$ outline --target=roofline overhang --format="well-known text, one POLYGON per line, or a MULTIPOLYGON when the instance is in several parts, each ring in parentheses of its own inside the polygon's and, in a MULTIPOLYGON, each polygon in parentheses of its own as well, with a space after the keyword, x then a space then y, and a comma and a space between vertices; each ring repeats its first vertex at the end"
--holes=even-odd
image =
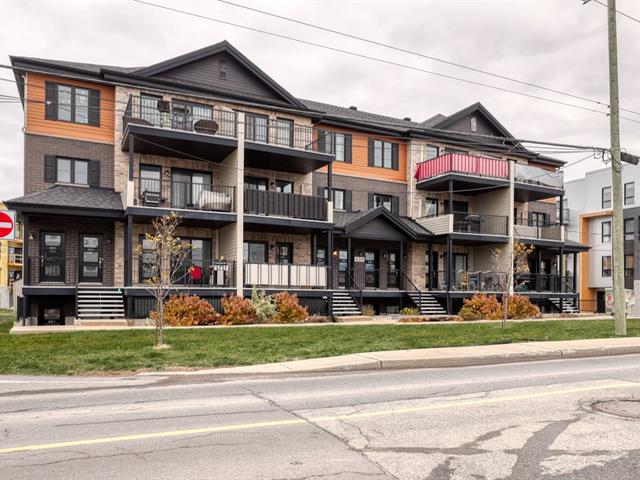
POLYGON ((385 128, 377 124, 363 122, 353 121, 340 117, 323 115, 319 122, 321 124, 346 128, 354 128, 358 130, 389 136, 400 136, 409 139, 408 134, 408 130, 402 130, 402 127, 394 128, 385 128))
POLYGON ((124 210, 103 209, 98 209, 82 207, 64 206, 57 206, 38 204, 33 204, 15 203, 11 201, 4 201, 5 205, 12 210, 16 210, 20 215, 29 214, 43 214, 59 216, 83 216, 97 218, 123 219, 125 214, 124 210))
POLYGON ((424 239, 427 240, 432 234, 431 232, 425 229, 425 233, 421 234, 410 230, 398 219, 398 216, 390 212, 385 207, 378 207, 368 211, 368 212, 355 220, 346 224, 342 229, 344 235, 348 237, 353 232, 371 220, 380 216, 383 216, 393 224, 399 231, 412 240, 417 241, 424 239))

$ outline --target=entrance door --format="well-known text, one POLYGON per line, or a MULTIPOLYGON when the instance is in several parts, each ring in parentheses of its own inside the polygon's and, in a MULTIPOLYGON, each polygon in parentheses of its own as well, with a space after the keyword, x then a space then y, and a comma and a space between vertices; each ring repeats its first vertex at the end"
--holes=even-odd
POLYGON ((79 278, 80 282, 98 283, 102 283, 102 240, 100 235, 84 234, 81 237, 80 262, 80 273, 79 278))
POLYGON ((348 251, 345 249, 338 249, 338 286, 341 288, 345 288, 347 284, 347 272, 349 267, 348 262, 348 251))
POLYGON ((396 251, 388 251, 387 254, 388 255, 387 262, 387 288, 398 288, 400 283, 399 274, 400 276, 400 263, 399 253, 396 251))
POLYGON ((438 251, 431 251, 431 257, 430 259, 428 250, 425 255, 426 265, 426 283, 425 287, 430 290, 438 290, 439 286, 438 257, 438 251))
POLYGON ((378 251, 365 251, 365 266, 365 288, 378 288, 378 251))
POLYGON ((60 233, 42 233, 41 238, 41 263, 40 280, 43 282, 64 282, 65 272, 65 258, 64 235, 60 233))
POLYGON ((280 242, 276 244, 276 263, 284 265, 291 264, 293 263, 293 243, 280 243, 280 242))

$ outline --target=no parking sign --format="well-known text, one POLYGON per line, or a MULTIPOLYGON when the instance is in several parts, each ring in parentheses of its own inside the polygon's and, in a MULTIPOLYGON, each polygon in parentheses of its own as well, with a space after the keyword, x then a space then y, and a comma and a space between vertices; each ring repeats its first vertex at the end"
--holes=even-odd
POLYGON ((16 211, 4 210, 0 212, 0 240, 14 240, 15 238, 16 211))

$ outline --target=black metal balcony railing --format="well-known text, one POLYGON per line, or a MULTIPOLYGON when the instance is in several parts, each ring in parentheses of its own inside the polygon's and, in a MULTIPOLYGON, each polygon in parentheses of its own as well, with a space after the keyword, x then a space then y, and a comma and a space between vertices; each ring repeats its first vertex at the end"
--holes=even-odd
MULTIPOLYGON (((500 293, 504 291, 507 278, 505 272, 479 271, 475 272, 465 271, 452 271, 451 276, 451 286, 450 291, 479 292, 485 292, 500 293)), ((513 287, 516 294, 528 292, 545 293, 574 293, 573 284, 573 276, 566 275, 562 277, 556 274, 543 274, 524 273, 514 275, 513 287)), ((447 291, 447 277, 446 272, 438 272, 437 279, 431 290, 447 291)))
POLYGON ((561 276, 557 274, 535 273, 524 273, 515 275, 514 282, 514 292, 518 293, 529 292, 573 293, 575 292, 573 285, 573 276, 569 275, 561 276))
POLYGON ((136 177, 134 181, 134 197, 137 204, 141 206, 212 211, 233 212, 235 208, 235 186, 221 186, 202 183, 142 178, 136 177))
POLYGON ((287 217, 312 220, 318 220, 323 221, 327 220, 327 200, 323 197, 261 190, 245 189, 244 194, 244 207, 245 213, 261 215, 266 215, 287 217))
MULTIPOLYGON (((215 260, 207 262, 200 260, 187 260, 180 268, 176 269, 173 278, 173 285, 177 287, 212 288, 231 288, 235 286, 235 269, 236 265, 235 261, 223 260, 215 260)), ((153 277, 157 275, 157 269, 152 261, 152 256, 134 256, 132 263, 132 281, 134 285, 149 287, 151 286, 153 277)))
POLYGON ((289 121, 276 119, 275 120, 264 117, 255 118, 248 115, 245 122, 245 140, 249 142, 260 143, 291 148, 318 151, 324 153, 332 153, 333 143, 330 139, 320 138, 316 136, 316 130, 313 126, 300 124, 289 121))
POLYGON ((558 223, 554 223, 531 219, 524 217, 516 217, 514 230, 517 238, 530 238, 550 240, 562 240, 562 226, 558 223))
POLYGON ((245 286, 304 288, 327 288, 328 284, 328 267, 316 265, 294 264, 273 264, 244 262, 244 280, 245 286))
POLYGON ((212 105, 174 99, 170 101, 151 97, 130 95, 128 103, 123 118, 123 130, 130 123, 205 134, 235 138, 237 134, 237 112, 225 109, 215 108, 212 105))
POLYGON ((453 212, 453 231, 459 233, 485 234, 496 235, 508 235, 508 217, 499 215, 491 215, 463 212, 453 212))
POLYGON ((26 258, 26 265, 24 265, 25 277, 24 285, 41 285, 46 284, 57 285, 74 286, 78 283, 77 260, 76 258, 53 257, 31 256, 26 258))

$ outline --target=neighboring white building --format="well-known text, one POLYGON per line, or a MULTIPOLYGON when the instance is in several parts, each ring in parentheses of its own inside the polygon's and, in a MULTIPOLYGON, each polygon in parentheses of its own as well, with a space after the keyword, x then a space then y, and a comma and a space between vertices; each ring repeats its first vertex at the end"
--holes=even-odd
MULTIPOLYGON (((590 245, 592 250, 583 254, 579 265, 581 282, 580 289, 580 299, 584 302, 594 301, 600 311, 604 308, 604 290, 612 287, 612 206, 611 173, 610 166, 586 173, 583 178, 565 182, 565 218, 568 218, 567 227, 567 238, 576 241, 590 245)), ((625 164, 623 168, 623 198, 625 225, 625 287, 636 291, 636 296, 640 295, 640 269, 636 264, 640 259, 640 244, 637 240, 640 230, 640 166, 625 164)))

